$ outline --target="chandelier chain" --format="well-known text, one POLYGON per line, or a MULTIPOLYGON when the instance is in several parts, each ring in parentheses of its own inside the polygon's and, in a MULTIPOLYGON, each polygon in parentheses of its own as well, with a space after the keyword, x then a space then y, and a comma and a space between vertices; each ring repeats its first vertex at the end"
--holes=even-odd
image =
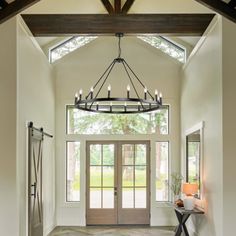
POLYGON ((121 35, 117 36, 119 37, 118 44, 118 58, 122 57, 121 56, 121 35))

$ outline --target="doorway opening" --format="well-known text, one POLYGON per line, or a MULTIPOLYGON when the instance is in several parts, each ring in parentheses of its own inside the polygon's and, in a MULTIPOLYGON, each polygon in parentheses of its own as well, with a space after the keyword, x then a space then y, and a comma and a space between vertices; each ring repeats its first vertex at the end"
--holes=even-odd
POLYGON ((150 225, 150 141, 88 141, 86 144, 86 171, 86 225, 116 225, 135 224, 150 225))

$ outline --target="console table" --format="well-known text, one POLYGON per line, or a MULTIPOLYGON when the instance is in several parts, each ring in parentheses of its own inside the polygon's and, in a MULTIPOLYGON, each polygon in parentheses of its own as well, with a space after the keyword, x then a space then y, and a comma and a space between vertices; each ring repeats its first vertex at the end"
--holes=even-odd
POLYGON ((189 210, 185 210, 184 207, 179 207, 175 206, 174 209, 179 222, 179 224, 176 228, 175 232, 175 236, 181 236, 181 234, 184 230, 185 236, 189 236, 189 234, 187 228, 185 224, 190 216, 190 215, 203 214, 205 212, 198 209, 189 210))

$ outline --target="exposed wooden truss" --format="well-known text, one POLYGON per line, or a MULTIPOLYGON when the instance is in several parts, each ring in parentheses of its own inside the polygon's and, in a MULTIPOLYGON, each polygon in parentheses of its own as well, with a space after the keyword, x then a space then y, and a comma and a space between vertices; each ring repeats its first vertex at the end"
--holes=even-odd
POLYGON ((229 6, 235 8, 236 6, 236 0, 230 0, 230 2, 228 4, 229 6))
POLYGON ((120 13, 121 11, 121 0, 115 0, 114 3, 115 13, 120 13))
POLYGON ((61 14, 27 14, 29 15, 21 15, 34 36, 66 36, 79 34, 90 35, 113 35, 118 32, 121 32, 127 34, 160 34, 164 35, 201 36, 204 32, 213 18, 215 14, 114 14, 110 15, 106 14, 73 14, 69 15, 61 14))
POLYGON ((109 14, 125 14, 129 11, 135 0, 126 0, 125 4, 124 4, 122 8, 121 0, 114 0, 114 8, 112 5, 109 0, 101 0, 101 1, 109 14))
POLYGON ((9 4, 4 0, 0 0, 0 8, 3 9, 9 4))
POLYGON ((12 17, 16 15, 27 8, 39 1, 41 0, 16 0, 8 4, 6 1, 2 0, 0 6, 3 6, 1 10, 0 11, 0 23, 2 23, 12 17))
MULTIPOLYGON (((16 0, 8 4, 6 0, 0 0, 0 23, 1 23, 14 16, 22 11, 28 7, 41 0, 16 0)), ((220 14, 233 21, 234 22, 236 22, 236 0, 230 0, 228 3, 222 0, 194 0, 219 13, 220 14)), ((121 13, 126 14, 130 9, 135 0, 126 0, 126 1, 122 8, 121 7, 121 0, 114 0, 114 8, 112 5, 109 0, 101 0, 101 1, 105 7, 109 14, 117 13, 121 13)))
POLYGON ((236 1, 234 0, 229 1, 229 3, 225 2, 222 0, 194 0, 196 1, 215 11, 220 14, 232 21, 235 22, 236 22, 236 11, 235 7, 236 5, 236 1))
POLYGON ((129 11, 135 0, 127 0, 123 6, 122 9, 122 13, 127 13, 129 11))
POLYGON ((114 9, 109 0, 101 0, 101 1, 109 14, 110 14, 114 13, 114 9))

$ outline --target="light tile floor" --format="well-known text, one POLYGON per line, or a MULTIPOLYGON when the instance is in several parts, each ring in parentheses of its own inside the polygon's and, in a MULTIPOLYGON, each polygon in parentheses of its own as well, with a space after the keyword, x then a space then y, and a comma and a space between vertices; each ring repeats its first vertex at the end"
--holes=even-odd
POLYGON ((158 227, 136 226, 89 226, 87 227, 56 227, 53 231, 49 236, 86 236, 90 235, 105 236, 158 236, 174 236, 174 228, 172 227, 158 227))

